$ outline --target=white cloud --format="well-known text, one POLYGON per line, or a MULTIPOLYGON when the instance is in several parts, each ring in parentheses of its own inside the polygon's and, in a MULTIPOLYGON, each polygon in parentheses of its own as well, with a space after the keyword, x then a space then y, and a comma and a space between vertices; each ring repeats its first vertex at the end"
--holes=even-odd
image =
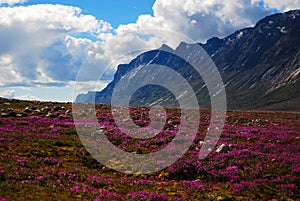
POLYGON ((156 1, 153 7, 154 17, 150 17, 143 23, 152 24, 156 27, 159 21, 160 27, 166 28, 174 30, 178 32, 183 33, 195 40, 205 42, 209 37, 216 36, 222 37, 227 35, 238 29, 253 25, 258 20, 271 12, 262 7, 256 2, 252 2, 249 0, 229 0, 225 1, 221 0, 204 0, 200 1, 196 0, 156 0, 156 1))
POLYGON ((43 31, 67 33, 77 32, 93 32, 108 31, 112 28, 110 24, 101 20, 99 22, 93 15, 85 15, 81 14, 81 9, 77 7, 67 6, 62 5, 42 4, 38 4, 36 5, 25 6, 11 7, 5 7, 1 8, 1 13, 0 24, 9 26, 18 24, 23 26, 21 27, 25 29, 25 31, 34 32, 38 31, 39 32, 43 31))
MULTIPOLYGON (((295 9, 299 9, 300 7, 300 0, 285 0, 281 1, 275 0, 263 0, 264 3, 267 7, 279 10, 280 11, 287 11, 295 9)), ((259 2, 262 0, 251 0, 254 2, 259 2)))
POLYGON ((0 5, 5 5, 6 4, 11 6, 16 4, 23 3, 27 2, 27 0, 0 0, 0 5))
POLYGON ((16 91, 14 90, 4 90, 6 91, 1 91, 0 93, 0 97, 9 98, 9 99, 14 98, 16 91))
POLYGON ((0 55, 0 75, 1 73, 0 80, 0 86, 4 86, 9 84, 13 79, 17 85, 25 85, 27 82, 25 78, 23 78, 17 68, 15 68, 13 60, 15 58, 11 55, 0 55))
POLYGON ((12 97, 15 99, 24 100, 40 100, 40 98, 39 98, 28 93, 23 95, 17 96, 12 97))
POLYGON ((87 50, 92 50, 97 47, 97 44, 87 39, 73 39, 77 41, 70 45, 70 36, 82 33, 87 33, 91 35, 97 35, 101 33, 106 33, 112 29, 111 25, 90 15, 83 15, 80 9, 76 7, 59 5, 43 4, 38 5, 11 7, 0 7, 0 42, 1 46, 0 53, 0 59, 5 62, 0 62, 0 69, 1 75, 0 82, 0 86, 10 85, 18 85, 20 82, 29 85, 35 82, 50 82, 70 80, 74 80, 81 64, 87 56, 87 50))

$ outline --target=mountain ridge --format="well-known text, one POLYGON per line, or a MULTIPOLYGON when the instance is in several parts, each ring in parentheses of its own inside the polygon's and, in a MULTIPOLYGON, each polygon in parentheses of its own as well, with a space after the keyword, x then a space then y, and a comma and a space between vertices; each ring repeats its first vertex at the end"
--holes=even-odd
MULTIPOLYGON (((210 38, 206 43, 190 44, 182 42, 174 51, 181 49, 188 52, 188 46, 193 45, 200 45, 211 57, 219 70, 225 85, 228 101, 228 109, 237 109, 300 110, 299 104, 296 104, 300 96, 300 14, 300 10, 295 10, 284 13, 280 13, 268 16, 261 20, 253 27, 241 29, 226 37, 221 39, 216 37, 210 38)), ((123 75, 143 64, 150 63, 170 66, 187 77, 194 74, 190 71, 187 63, 171 55, 167 55, 165 50, 171 50, 165 45, 159 49, 146 52, 138 56, 128 64, 120 64, 113 80, 105 89, 100 92, 88 92, 88 94, 78 95, 75 102, 92 102, 109 104, 113 88, 123 75)), ((207 89, 202 90, 204 83, 200 80, 195 79, 188 81, 192 83, 195 91, 201 90, 197 93, 198 101, 201 107, 209 108, 210 101, 207 89)), ((136 99, 140 98, 145 99, 148 95, 140 91, 137 95, 136 99)), ((152 95, 165 94, 160 90, 151 89, 152 95)))

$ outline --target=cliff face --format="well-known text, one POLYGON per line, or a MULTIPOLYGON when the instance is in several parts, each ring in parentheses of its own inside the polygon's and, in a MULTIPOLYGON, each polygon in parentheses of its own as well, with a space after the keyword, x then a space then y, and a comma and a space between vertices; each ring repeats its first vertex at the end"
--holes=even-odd
MULTIPOLYGON (((299 102, 300 98, 300 11, 296 10, 285 13, 269 16, 258 22, 255 27, 240 30, 229 36, 223 39, 215 38, 208 40, 206 44, 197 44, 202 46, 212 58, 216 65, 221 75, 226 87, 228 106, 229 109, 257 109, 300 110, 299 102)), ((140 55, 128 64, 119 65, 113 80, 105 89, 100 92, 90 92, 86 95, 78 95, 76 102, 93 102, 95 97, 96 103, 102 103, 109 104, 112 92, 116 84, 123 75, 143 64, 158 64, 170 67, 182 74, 191 84, 196 93, 201 107, 209 107, 210 101, 206 87, 200 77, 195 75, 195 73, 187 63, 173 54, 165 51, 167 47, 163 46, 162 48, 144 53, 140 55)), ((139 100, 147 100, 151 102, 155 101, 155 97, 161 96, 161 103, 172 95, 160 88, 149 86, 147 90, 139 90, 136 95, 132 100, 132 104, 139 104, 139 100)), ((174 51, 189 51, 189 46, 194 44, 181 43, 174 51)), ((195 54, 193 51, 189 54, 195 54)))

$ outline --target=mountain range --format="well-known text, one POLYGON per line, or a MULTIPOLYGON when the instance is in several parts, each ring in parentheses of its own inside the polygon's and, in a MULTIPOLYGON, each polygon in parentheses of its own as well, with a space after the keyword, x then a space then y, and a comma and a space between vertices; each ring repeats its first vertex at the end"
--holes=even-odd
MULTIPOLYGON (((208 54, 211 57, 219 71, 224 83, 226 92, 228 109, 233 110, 240 110, 244 109, 253 110, 281 110, 300 111, 300 10, 295 10, 284 13, 280 13, 268 16, 261 20, 253 27, 246 28, 238 31, 224 38, 213 37, 205 43, 189 44, 183 42, 174 50, 164 45, 159 49, 146 52, 139 55, 128 64, 123 64, 119 65, 112 81, 108 84, 106 88, 99 92, 95 92, 91 91, 86 94, 81 94, 77 96, 76 101, 85 103, 92 102, 106 104, 110 104, 113 90, 122 76, 134 69, 146 64, 157 64, 167 66, 180 73, 192 86, 197 96, 200 107, 206 108, 210 108, 210 99, 209 94, 204 82, 199 75, 198 77, 188 63, 170 52, 175 52, 184 51, 190 54, 197 54, 189 51, 191 45, 200 45, 208 54)), ((156 86, 148 86, 136 92, 130 103, 136 105, 160 101, 161 104, 168 99, 172 98, 172 94, 164 89, 156 86)))

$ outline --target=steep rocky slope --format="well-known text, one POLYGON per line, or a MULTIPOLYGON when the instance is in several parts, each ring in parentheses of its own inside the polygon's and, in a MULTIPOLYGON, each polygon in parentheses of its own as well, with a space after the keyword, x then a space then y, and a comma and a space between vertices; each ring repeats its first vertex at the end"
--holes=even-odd
MULTIPOLYGON (((212 58, 220 72, 226 88, 228 109, 257 109, 280 110, 300 110, 299 102, 300 96, 300 10, 296 10, 285 13, 272 15, 261 20, 253 27, 240 30, 225 38, 221 39, 215 37, 209 40, 204 44, 187 44, 183 42, 176 48, 175 53, 179 51, 185 51, 191 54, 196 54, 196 52, 189 52, 191 45, 201 45, 212 58)), ((167 66, 172 68, 181 74, 189 81, 196 93, 201 107, 210 107, 210 101, 208 92, 201 77, 197 76, 189 64, 180 58, 166 51, 167 46, 163 46, 162 48, 144 53, 140 55, 128 64, 119 65, 113 81, 101 92, 91 92, 77 96, 77 102, 93 102, 94 97, 97 103, 104 103, 109 104, 112 92, 116 84, 125 74, 143 64, 158 64, 167 66)), ((161 96, 161 102, 173 96, 166 91, 160 88, 150 86, 138 91, 132 99, 132 104, 139 104, 141 100, 155 101, 156 97, 161 96)))

